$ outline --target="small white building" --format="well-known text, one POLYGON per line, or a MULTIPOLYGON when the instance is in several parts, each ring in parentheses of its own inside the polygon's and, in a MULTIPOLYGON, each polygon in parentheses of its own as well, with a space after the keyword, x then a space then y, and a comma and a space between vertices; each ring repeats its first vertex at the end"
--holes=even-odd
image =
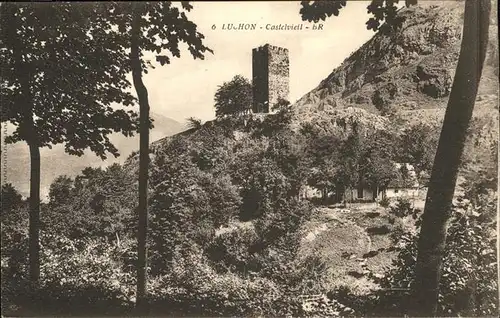
POLYGON ((408 188, 396 187, 391 187, 393 188, 389 188, 384 191, 385 197, 390 198, 402 198, 402 197, 406 198, 410 198, 417 197, 419 194, 419 188, 417 187, 408 188))
POLYGON ((393 180, 389 183, 387 187, 384 191, 383 197, 390 198, 413 198, 419 196, 419 188, 420 188, 415 171, 413 166, 409 164, 401 164, 397 163, 396 166, 401 171, 405 171, 405 178, 400 177, 393 180))
POLYGON ((356 189, 347 189, 345 192, 345 196, 344 194, 345 201, 349 202, 362 201, 371 202, 375 201, 378 196, 380 192, 379 190, 375 196, 373 190, 365 187, 359 187, 356 189))
POLYGON ((347 189, 344 195, 344 200, 348 202, 371 202, 378 201, 385 198, 416 198, 419 194, 419 185, 413 165, 396 163, 396 167, 399 171, 398 177, 390 181, 388 185, 384 188, 373 189, 365 186, 360 186, 355 189, 347 189))
MULTIPOLYGON (((396 163, 396 167, 400 172, 397 178, 391 180, 385 188, 380 188, 374 189, 364 186, 360 186, 356 188, 346 189, 343 198, 336 198, 337 201, 356 202, 373 202, 381 200, 385 198, 416 198, 420 193, 420 188, 413 165, 407 164, 402 164, 396 163)), ((335 192, 324 193, 319 189, 309 186, 304 186, 301 190, 300 197, 304 199, 323 198, 327 195, 328 199, 335 196, 335 192)))
POLYGON ((416 198, 419 194, 419 186, 409 186, 395 181, 390 183, 388 187, 384 189, 377 189, 376 191, 367 188, 351 189, 346 190, 345 195, 345 200, 348 202, 372 202, 380 200, 386 198, 416 198))
MULTIPOLYGON (((322 190, 306 185, 301 188, 299 196, 303 199, 323 198, 324 194, 322 190)), ((330 191, 327 195, 329 196, 333 194, 330 191)))

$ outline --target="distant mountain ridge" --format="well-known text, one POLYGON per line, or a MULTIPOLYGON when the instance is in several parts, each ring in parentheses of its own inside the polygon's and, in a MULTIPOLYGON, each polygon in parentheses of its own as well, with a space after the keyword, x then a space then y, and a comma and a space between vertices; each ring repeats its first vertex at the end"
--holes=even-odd
MULTIPOLYGON (((103 161, 88 150, 80 157, 70 155, 64 152, 64 145, 55 145, 52 149, 44 148, 41 149, 41 197, 44 198, 48 193, 50 185, 55 178, 61 175, 66 175, 73 177, 79 174, 83 168, 90 166, 95 167, 105 166, 115 163, 123 163, 131 153, 139 149, 139 136, 127 137, 117 133, 113 133, 110 137, 111 142, 116 146, 121 156, 115 158, 109 154, 107 160, 103 161)), ((3 138, 4 131, 2 127, 2 155, 6 162, 2 164, 2 184, 7 183, 12 183, 20 192, 24 196, 29 196, 30 160, 28 146, 23 142, 19 142, 15 144, 4 145, 3 138), (4 167, 8 168, 4 172, 4 167)), ((154 121, 154 127, 150 132, 150 140, 153 141, 172 135, 176 134, 186 129, 185 125, 159 114, 153 113, 151 115, 154 121)))

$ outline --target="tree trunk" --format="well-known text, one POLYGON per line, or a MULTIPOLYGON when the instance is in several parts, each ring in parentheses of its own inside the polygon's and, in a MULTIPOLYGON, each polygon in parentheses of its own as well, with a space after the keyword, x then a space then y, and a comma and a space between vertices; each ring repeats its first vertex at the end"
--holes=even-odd
MULTIPOLYGON (((496 261, 497 265, 497 281, 500 282, 500 228, 500 203, 499 205, 497 201, 497 216, 496 220, 497 236, 497 257, 496 261)), ((500 169, 497 168, 497 194, 500 193, 500 169)), ((498 299, 497 297, 498 304, 497 304, 499 312, 498 314, 500 315, 500 283, 497 283, 498 293, 498 299)), ((499 156, 500 154, 500 149, 497 144, 497 152, 499 156)))
POLYGON ((463 34, 460 55, 450 96, 448 103, 430 180, 418 245, 418 253, 412 301, 413 305, 411 309, 414 316, 436 316, 441 267, 446 238, 446 223, 450 214, 460 161, 464 147, 467 129, 469 125, 477 93, 485 57, 488 40, 488 31, 491 5, 489 0, 466 0, 465 6, 463 34))
POLYGON ((29 270, 31 282, 36 286, 38 283, 40 275, 40 246, 39 242, 40 230, 40 172, 41 168, 40 159, 40 151, 38 145, 33 142, 28 142, 30 153, 30 179, 29 216, 29 270))
MULTIPOLYGON (((28 145, 30 153, 30 185, 29 208, 29 245, 28 249, 29 261, 29 278, 32 284, 31 288, 37 288, 40 276, 40 191, 41 168, 39 142, 34 124, 33 117, 33 106, 31 96, 31 84, 29 75, 21 77, 21 84, 22 96, 24 105, 20 105, 24 108, 23 115, 23 120, 21 129, 23 138, 28 145)), ((23 63, 23 53, 15 51, 15 63, 21 68, 30 68, 23 63)))
POLYGON ((149 106, 147 89, 142 80, 142 68, 139 49, 139 41, 141 34, 140 18, 141 19, 140 5, 136 4, 134 6, 131 34, 131 62, 133 81, 139 100, 140 110, 140 138, 139 171, 139 194, 138 217, 138 230, 137 234, 138 242, 137 286, 137 299, 136 304, 137 308, 143 308, 146 300, 147 259, 147 240, 148 220, 147 201, 148 179, 149 155, 149 106))

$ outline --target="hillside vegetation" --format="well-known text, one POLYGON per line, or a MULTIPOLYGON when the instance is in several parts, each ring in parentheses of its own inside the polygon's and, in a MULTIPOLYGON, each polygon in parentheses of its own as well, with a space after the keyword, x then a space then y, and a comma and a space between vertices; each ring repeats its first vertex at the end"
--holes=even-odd
MULTIPOLYGON (((253 114, 223 117, 152 144, 149 189, 149 267, 148 296, 151 313, 166 316, 337 316, 356 315, 403 316, 406 312, 408 290, 412 280, 423 197, 407 200, 364 203, 343 202, 343 192, 358 185, 383 188, 396 179, 408 180, 408 172, 397 168, 396 163, 410 163, 414 168, 421 185, 425 186, 432 164, 440 130, 441 110, 445 105, 460 40, 461 10, 459 5, 445 9, 429 6, 401 10, 399 14, 408 16, 403 29, 389 38, 378 34, 352 55, 314 90, 290 107, 283 108, 274 115, 253 114), (304 190, 307 186, 319 189, 323 195, 317 198, 304 199, 304 190)), ((28 294, 27 275, 27 205, 10 186, 2 190, 2 234, 2 312, 11 315, 130 314, 135 300, 136 224, 138 157, 133 153, 123 165, 115 164, 105 168, 86 168, 76 177, 60 176, 50 187, 49 202, 42 206, 42 284, 36 296, 28 294)), ((462 182, 453 207, 439 307, 440 315, 494 315, 497 311, 495 247, 495 203, 497 167, 498 100, 492 97, 498 94, 498 64, 489 59, 461 171, 462 182)))
MULTIPOLYGON (((66 175, 74 177, 80 173, 82 169, 89 166, 94 167, 102 167, 117 163, 123 164, 128 156, 138 148, 139 143, 138 136, 126 137, 118 133, 110 135, 110 141, 119 149, 120 156, 116 158, 111 156, 104 161, 90 151, 86 151, 81 157, 66 154, 63 145, 55 145, 51 149, 45 148, 41 149, 41 192, 42 199, 46 199, 49 191, 50 184, 60 175, 66 175)), ((2 137, 2 150, 6 152, 5 160, 9 163, 1 167, 2 179, 2 184, 11 183, 20 191, 23 196, 29 197, 29 168, 30 164, 29 149, 27 145, 23 142, 19 142, 5 145, 2 137)), ((182 124, 172 119, 156 114, 152 114, 152 118, 155 126, 151 131, 151 140, 156 140, 179 133, 186 129, 182 124)), ((4 130, 1 134, 10 135, 11 133, 9 125, 6 133, 4 130)))
MULTIPOLYGON (((448 1, 445 7, 441 5, 430 5, 400 9, 399 15, 407 18, 399 32, 389 35, 377 34, 349 57, 313 90, 301 98, 296 105, 297 111, 302 114, 339 107, 355 106, 372 112, 385 114, 395 111, 443 108, 449 95, 460 48, 463 16, 463 3, 448 1)), ((498 94, 498 35, 495 22, 491 27, 489 49, 478 95, 498 94)))

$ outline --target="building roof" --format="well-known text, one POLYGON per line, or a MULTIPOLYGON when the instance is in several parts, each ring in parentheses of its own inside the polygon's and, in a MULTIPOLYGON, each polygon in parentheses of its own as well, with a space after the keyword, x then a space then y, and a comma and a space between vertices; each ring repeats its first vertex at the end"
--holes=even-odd
POLYGON ((397 177, 391 180, 387 187, 390 188, 418 188, 419 185, 414 168, 411 164, 405 163, 396 163, 396 167, 398 170, 397 177))

